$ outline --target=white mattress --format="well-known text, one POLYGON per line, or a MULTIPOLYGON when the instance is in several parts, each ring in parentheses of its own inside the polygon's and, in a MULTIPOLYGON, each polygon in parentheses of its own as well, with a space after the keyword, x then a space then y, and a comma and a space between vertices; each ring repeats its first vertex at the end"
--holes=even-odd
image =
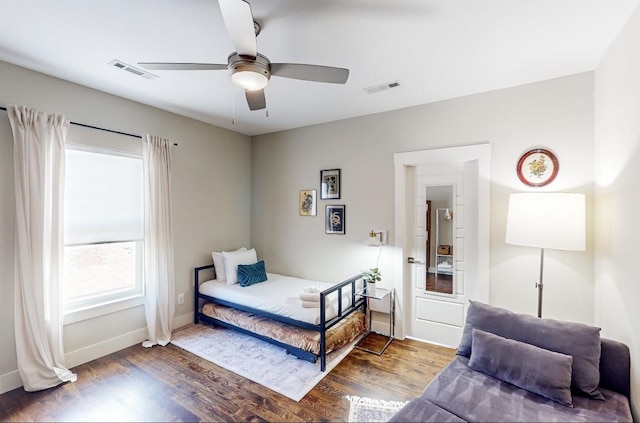
MULTIPOLYGON (((199 292, 206 295, 293 319, 316 325, 320 323, 320 308, 302 308, 299 295, 306 287, 317 286, 322 290, 326 290, 335 284, 308 280, 271 273, 267 273, 267 281, 244 287, 237 284, 227 286, 226 282, 211 280, 200 284, 199 292)), ((338 307, 337 301, 338 295, 334 292, 328 296, 327 301, 328 305, 326 315, 326 321, 336 316, 338 307)), ((351 286, 345 286, 342 291, 343 295, 342 306, 343 310, 351 304, 351 286)))

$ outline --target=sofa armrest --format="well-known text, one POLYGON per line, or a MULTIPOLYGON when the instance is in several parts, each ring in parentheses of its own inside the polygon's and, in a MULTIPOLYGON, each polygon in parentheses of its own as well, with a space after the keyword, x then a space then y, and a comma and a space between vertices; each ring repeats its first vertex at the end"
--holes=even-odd
POLYGON ((629 348, 623 343, 601 337, 600 377, 600 386, 606 389, 617 392, 624 395, 628 398, 630 397, 630 355, 629 348))

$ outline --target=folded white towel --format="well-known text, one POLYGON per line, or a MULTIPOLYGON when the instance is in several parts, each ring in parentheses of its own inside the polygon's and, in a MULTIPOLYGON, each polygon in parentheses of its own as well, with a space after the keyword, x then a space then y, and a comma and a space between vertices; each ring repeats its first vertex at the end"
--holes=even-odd
MULTIPOLYGON (((318 302, 305 301, 301 301, 301 306, 304 308, 313 308, 318 309, 318 317, 319 315, 320 303, 318 302)), ((334 316, 336 315, 336 311, 333 305, 329 303, 328 302, 325 306, 326 315, 329 316, 334 316)), ((319 319, 316 323, 317 324, 319 323, 319 319)))
POLYGON ((320 296, 320 292, 313 293, 305 292, 301 292, 299 296, 300 300, 305 301, 318 303, 317 307, 319 307, 320 296))
POLYGON ((308 293, 317 293, 321 292, 321 291, 320 287, 316 286, 308 286, 303 289, 303 292, 308 293))

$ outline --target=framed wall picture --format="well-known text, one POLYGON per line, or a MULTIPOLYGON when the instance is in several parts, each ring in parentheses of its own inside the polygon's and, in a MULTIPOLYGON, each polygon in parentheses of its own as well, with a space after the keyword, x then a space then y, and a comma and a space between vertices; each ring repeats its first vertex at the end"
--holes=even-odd
POLYGON ((328 234, 338 234, 345 235, 345 213, 346 205, 327 205, 325 215, 325 232, 328 234))
POLYGON ((330 169, 326 170, 321 170, 320 173, 321 199, 341 199, 341 192, 340 194, 341 187, 341 173, 340 169, 330 169))
POLYGON ((316 190, 301 190, 299 193, 299 212, 300 216, 316 216, 316 190))
POLYGON ((517 174, 520 180, 526 185, 533 187, 542 187, 552 182, 557 176, 559 169, 559 162, 555 154, 549 150, 541 148, 535 148, 524 153, 520 158, 517 165, 517 174))

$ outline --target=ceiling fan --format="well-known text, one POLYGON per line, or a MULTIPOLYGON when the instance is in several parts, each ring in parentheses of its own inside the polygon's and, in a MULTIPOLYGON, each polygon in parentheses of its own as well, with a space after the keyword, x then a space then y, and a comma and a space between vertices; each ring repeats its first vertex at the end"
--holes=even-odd
POLYGON ((228 64, 196 63, 144 62, 137 62, 141 67, 151 70, 219 70, 228 69, 231 74, 231 79, 234 84, 245 90, 246 97, 250 110, 258 110, 266 108, 266 102, 264 90, 271 76, 275 76, 319 82, 342 84, 346 83, 349 73, 349 69, 317 65, 288 63, 271 63, 267 57, 257 52, 256 38, 261 29, 259 23, 254 20, 249 3, 244 0, 218 0, 222 15, 227 31, 236 50, 228 56, 228 64))

